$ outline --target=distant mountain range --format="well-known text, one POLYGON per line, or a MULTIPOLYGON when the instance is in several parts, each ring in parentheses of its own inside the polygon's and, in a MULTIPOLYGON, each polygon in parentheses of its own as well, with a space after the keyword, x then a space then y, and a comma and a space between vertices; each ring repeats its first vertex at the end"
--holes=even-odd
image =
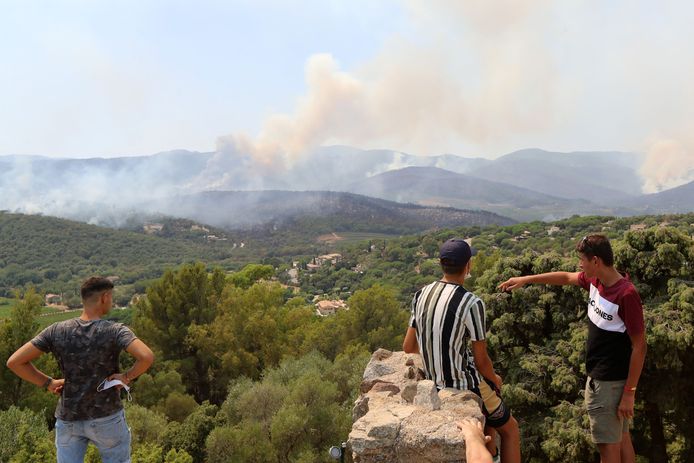
POLYGON ((483 209, 521 220, 546 219, 579 213, 591 213, 598 209, 597 205, 574 199, 566 199, 548 195, 505 183, 486 180, 433 167, 408 167, 403 169, 383 173, 349 186, 348 190, 361 194, 401 202, 446 206, 469 209, 483 209))
POLYGON ((516 221, 487 211, 474 211, 400 203, 348 193, 312 191, 303 192, 270 190, 272 191, 228 192, 221 191, 203 192, 150 203, 144 206, 155 212, 184 217, 203 223, 228 229, 250 228, 269 224, 275 229, 293 226, 298 221, 309 219, 331 224, 334 230, 349 231, 374 231, 396 233, 417 232, 431 229, 490 224, 509 225, 516 221))
MULTIPOLYGON (((162 213, 226 227, 290 219, 295 214, 327 213, 332 210, 366 207, 363 199, 347 196, 327 196, 327 191, 352 193, 403 203, 486 211, 517 220, 551 220, 575 215, 626 215, 694 211, 694 197, 689 184, 653 195, 641 195, 642 179, 637 172, 644 158, 638 154, 618 152, 583 152, 561 153, 532 149, 517 151, 493 160, 449 154, 434 156, 417 156, 390 150, 365 150, 344 146, 322 147, 300 159, 276 164, 260 163, 242 155, 221 152, 201 153, 180 150, 139 157, 76 159, 58 159, 36 156, 0 156, 0 209, 28 213, 39 213, 110 225, 121 225, 129 217, 144 213, 162 213), (346 207, 341 200, 360 205, 346 207)), ((413 208, 389 205, 387 213, 373 212, 385 220, 398 211, 400 221, 411 220, 413 208)), ((368 207, 378 210, 375 202, 368 207)), ((502 219, 491 215, 493 222, 502 219)))
POLYGON ((680 213, 691 212, 693 209, 692 204, 694 201, 694 181, 686 184, 654 194, 642 195, 636 198, 632 198, 623 202, 622 206, 635 211, 639 214, 680 213))
POLYGON ((481 178, 525 188, 556 197, 585 200, 600 204, 611 203, 615 200, 641 195, 642 181, 637 172, 638 167, 643 159, 636 154, 616 152, 586 152, 556 153, 535 149, 528 149, 514 152, 496 159, 491 163, 471 170, 468 174, 481 178))

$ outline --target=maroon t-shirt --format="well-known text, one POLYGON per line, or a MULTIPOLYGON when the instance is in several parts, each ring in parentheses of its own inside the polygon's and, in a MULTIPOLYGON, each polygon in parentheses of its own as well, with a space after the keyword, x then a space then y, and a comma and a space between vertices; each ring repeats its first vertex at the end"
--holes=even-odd
POLYGON ((639 295, 635 287, 627 277, 622 278, 610 287, 606 287, 596 278, 587 278, 582 271, 578 278, 580 286, 589 291, 588 316, 589 329, 587 342, 586 365, 587 374, 593 378, 606 381, 627 379, 632 348, 630 337, 645 332, 643 309, 639 295))

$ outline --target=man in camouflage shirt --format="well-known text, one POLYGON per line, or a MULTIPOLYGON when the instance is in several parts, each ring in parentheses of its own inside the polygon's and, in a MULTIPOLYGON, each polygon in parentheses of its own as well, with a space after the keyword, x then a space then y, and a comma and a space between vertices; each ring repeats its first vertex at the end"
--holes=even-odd
POLYGON ((91 277, 82 284, 81 293, 84 308, 80 317, 52 324, 14 353, 7 361, 7 366, 21 378, 60 396, 56 411, 56 443, 58 463, 83 462, 87 446, 91 442, 98 448, 103 463, 130 462, 130 436, 120 398, 120 384, 109 388, 103 388, 105 381, 117 380, 126 385, 149 368, 154 358, 152 351, 123 324, 101 319, 112 308, 113 284, 107 278, 91 277), (38 370, 31 362, 48 351, 54 354, 64 378, 54 379, 38 370), (136 359, 133 366, 123 373, 119 373, 119 354, 123 349, 136 359))

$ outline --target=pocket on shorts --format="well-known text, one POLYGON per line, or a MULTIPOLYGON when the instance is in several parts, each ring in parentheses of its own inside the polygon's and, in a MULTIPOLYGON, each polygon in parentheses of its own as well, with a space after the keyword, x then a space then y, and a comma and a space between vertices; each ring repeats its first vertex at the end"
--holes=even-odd
POLYGON ((588 413, 594 415, 601 414, 604 410, 605 409, 604 405, 600 404, 594 404, 590 405, 586 404, 586 409, 588 413))
POLYGON ((112 448, 119 445, 129 438, 129 431, 123 413, 117 415, 112 419, 102 422, 96 422, 94 428, 94 438, 99 444, 105 448, 112 448))
POLYGON ((73 425, 58 419, 55 426, 56 444, 59 446, 64 447, 69 445, 72 438, 73 430, 73 425))

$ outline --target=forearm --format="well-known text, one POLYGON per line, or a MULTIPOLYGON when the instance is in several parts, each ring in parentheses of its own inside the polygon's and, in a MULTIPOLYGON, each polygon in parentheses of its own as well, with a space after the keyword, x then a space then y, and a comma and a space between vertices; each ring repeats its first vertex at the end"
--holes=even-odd
POLYGON ((492 463, 493 460, 489 452, 482 441, 478 439, 471 439, 466 441, 466 462, 487 463, 492 463))
POLYGON ((403 343, 403 351, 406 353, 419 353, 419 348, 416 335, 416 329, 411 327, 407 331, 403 343))
POLYGON ((30 342, 27 342, 10 356, 5 365, 18 376, 22 379, 38 386, 43 386, 49 378, 47 375, 37 369, 32 362, 44 353, 41 351, 30 342))
POLYGON ((484 377, 495 382, 495 377, 496 373, 495 373, 491 359, 487 356, 478 359, 476 356, 474 360, 477 371, 484 377))
POLYGON ((123 373, 127 378, 129 382, 133 380, 148 370, 153 362, 151 359, 139 359, 133 364, 134 365, 123 373))
POLYGON ((579 277, 580 273, 576 272, 561 272, 552 272, 540 274, 515 277, 510 278, 497 287, 503 291, 512 291, 528 284, 568 285, 579 285, 579 277))
POLYGON ((459 429, 461 429, 465 441, 466 455, 466 461, 470 463, 492 463, 492 457, 486 447, 486 443, 491 441, 491 436, 485 436, 483 426, 481 422, 471 418, 467 418, 462 421, 456 423, 459 429))
POLYGON ((646 351, 647 349, 645 343, 643 345, 633 346, 632 349, 629 365, 629 371, 625 387, 634 388, 637 386, 643 367, 645 361, 646 351))
POLYGON ((19 364, 13 364, 8 366, 16 375, 22 379, 35 385, 40 387, 44 385, 50 377, 39 370, 31 363, 21 363, 19 364))
POLYGON ((575 273, 571 272, 550 272, 536 275, 529 275, 521 277, 524 281, 525 284, 536 284, 559 285, 565 285, 572 284, 575 273))
POLYGON ((147 371, 154 361, 154 355, 150 348, 139 339, 135 339, 126 349, 127 352, 135 358, 135 362, 133 366, 124 373, 126 381, 130 381, 147 371))

